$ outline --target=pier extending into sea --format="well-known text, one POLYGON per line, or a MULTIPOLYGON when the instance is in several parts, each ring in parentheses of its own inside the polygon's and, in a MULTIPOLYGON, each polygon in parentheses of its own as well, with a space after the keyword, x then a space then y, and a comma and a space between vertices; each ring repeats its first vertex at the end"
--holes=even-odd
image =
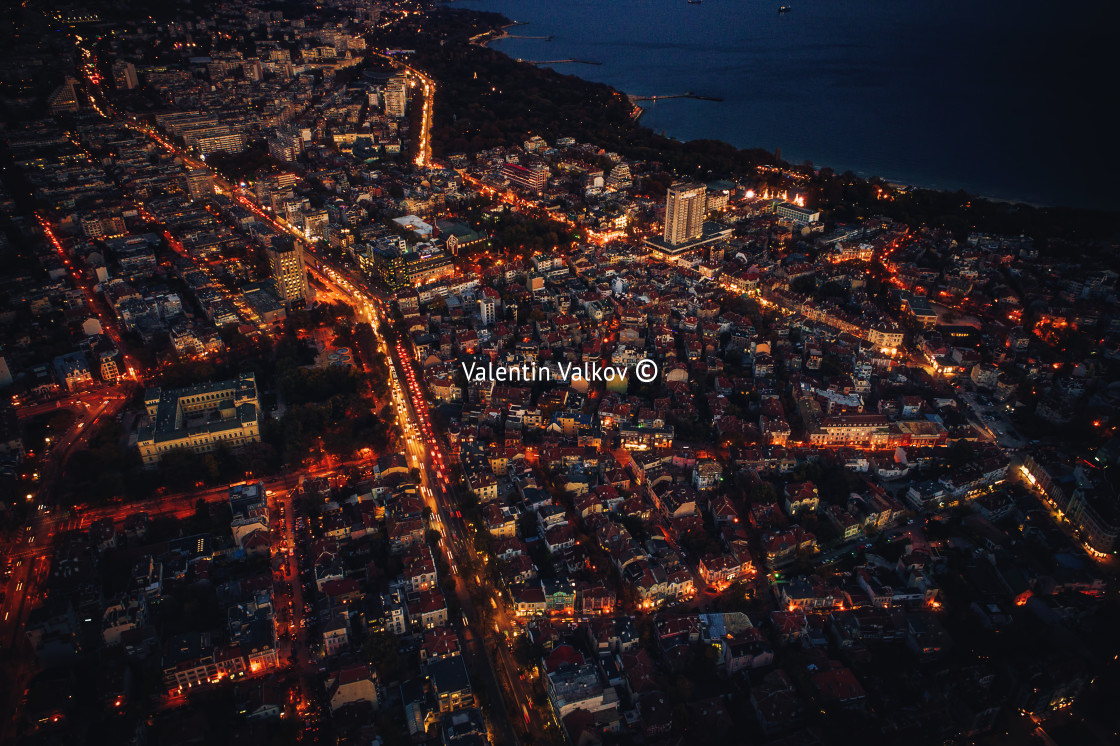
POLYGON ((528 64, 537 65, 573 64, 598 65, 604 64, 599 61, 576 59, 545 60, 541 61, 527 60, 516 57, 516 61, 528 64))
POLYGON ((654 101, 672 99, 690 99, 717 102, 721 102, 725 99, 721 97, 700 95, 692 92, 687 92, 680 94, 655 95, 645 96, 629 95, 630 102, 647 101, 654 101))

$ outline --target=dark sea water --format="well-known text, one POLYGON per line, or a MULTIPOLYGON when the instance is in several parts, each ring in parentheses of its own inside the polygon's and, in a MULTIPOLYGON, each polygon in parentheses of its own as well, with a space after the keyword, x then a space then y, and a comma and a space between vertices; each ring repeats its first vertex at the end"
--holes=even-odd
POLYGON ((638 95, 693 93, 724 98, 723 103, 677 99, 648 104, 641 123, 679 139, 714 138, 742 147, 780 148, 783 158, 920 186, 968 190, 988 197, 1047 205, 1081 205, 1120 210, 1120 65, 1117 2, 1100 0, 1078 3, 1030 0, 708 0, 693 5, 683 0, 464 0, 453 5, 497 12, 528 24, 508 30, 512 35, 551 36, 551 41, 509 38, 491 44, 495 49, 526 60, 587 59, 602 65, 564 64, 555 68, 638 95), (780 4, 790 5, 790 13, 777 13, 780 4))

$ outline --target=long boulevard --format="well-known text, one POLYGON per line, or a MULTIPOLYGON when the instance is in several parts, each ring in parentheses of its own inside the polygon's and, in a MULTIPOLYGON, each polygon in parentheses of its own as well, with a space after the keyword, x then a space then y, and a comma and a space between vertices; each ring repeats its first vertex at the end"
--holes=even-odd
MULTIPOLYGON (((504 708, 494 708, 489 712, 491 729, 497 743, 518 743, 512 721, 523 721, 537 731, 539 727, 524 689, 512 684, 516 679, 516 668, 499 649, 494 662, 488 655, 484 643, 483 616, 475 606, 468 587, 465 572, 473 563, 474 553, 469 530, 456 507, 449 468, 446 464, 430 421, 428 410, 411 361, 402 343, 392 339, 390 322, 383 320, 382 301, 325 264, 314 272, 318 280, 349 300, 361 318, 369 322, 380 339, 381 349, 390 361, 390 390, 410 465, 418 469, 425 503, 432 513, 432 522, 441 534, 440 545, 451 569, 449 581, 469 624, 470 633, 455 619, 466 645, 465 654, 473 669, 486 671, 486 685, 492 702, 504 701, 503 690, 515 700, 504 708), (499 674, 507 686, 499 686, 499 674)), ((495 608, 500 608, 500 596, 492 589, 486 589, 493 594, 495 608)))
MULTIPOLYGON (((534 709, 514 661, 502 645, 495 645, 493 659, 486 651, 483 618, 473 602, 461 568, 470 567, 475 556, 469 533, 451 491, 450 469, 435 439, 426 404, 407 353, 401 343, 387 344, 391 325, 386 319, 384 300, 315 254, 300 232, 264 209, 239 188, 150 127, 128 122, 192 168, 209 170, 213 175, 216 190, 231 196, 276 229, 300 241, 314 261, 308 264, 314 278, 349 302, 363 320, 368 321, 381 341, 381 351, 391 363, 390 388, 410 463, 420 471, 423 497, 442 536, 440 544, 452 569, 450 581, 471 629, 461 631, 466 642, 465 656, 474 671, 485 671, 485 684, 492 702, 504 701, 505 707, 491 708, 489 725, 496 743, 514 744, 519 741, 513 723, 520 722, 538 737, 545 732, 538 712, 534 709)), ((419 166, 430 164, 430 135, 434 82, 424 74, 390 57, 385 58, 422 82, 422 122, 416 161, 419 166)), ((501 621, 508 625, 501 596, 497 589, 487 589, 494 610, 500 612, 501 621)), ((106 102, 101 106, 106 115, 116 113, 106 102)), ((301 648, 297 645, 292 648, 298 657, 301 648)), ((461 627, 463 620, 454 620, 461 627)))

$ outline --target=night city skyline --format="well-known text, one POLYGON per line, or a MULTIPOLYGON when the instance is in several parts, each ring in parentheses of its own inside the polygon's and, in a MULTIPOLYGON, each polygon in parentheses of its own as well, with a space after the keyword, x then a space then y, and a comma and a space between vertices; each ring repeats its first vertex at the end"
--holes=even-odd
POLYGON ((1100 72, 1066 78, 1074 27, 1091 20, 1083 60, 1097 64, 1106 10, 1094 1, 1080 21, 1030 2, 1006 21, 1008 38, 975 47, 1002 10, 980 9, 973 29, 955 6, 729 4, 729 0, 641 0, 549 6, 533 0, 289 0, 24 1, 4 24, 0 110, 0 744, 276 745, 755 744, 1118 744, 1117 552, 1120 548, 1120 267, 1111 138, 1091 91, 1100 72), (1032 43, 1054 52, 1047 70, 1034 62, 1032 43))

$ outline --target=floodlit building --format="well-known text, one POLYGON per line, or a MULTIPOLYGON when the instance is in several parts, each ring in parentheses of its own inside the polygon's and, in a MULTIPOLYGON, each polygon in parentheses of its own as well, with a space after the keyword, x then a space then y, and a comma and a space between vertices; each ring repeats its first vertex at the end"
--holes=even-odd
POLYGON ((816 210, 791 203, 784 202, 777 205, 776 210, 778 217, 798 225, 806 225, 818 222, 820 218, 820 211, 816 210))
POLYGON ((287 306, 304 303, 310 294, 305 267, 302 246, 297 242, 287 238, 276 242, 266 250, 276 293, 280 300, 287 306))
POLYGON ((407 79, 401 76, 396 76, 388 81, 381 91, 382 100, 384 111, 387 116, 401 118, 405 116, 407 111, 408 90, 409 86, 407 79))
POLYGON ((537 165, 527 167, 516 163, 506 163, 501 170, 502 178, 506 180, 512 185, 532 192, 539 193, 543 190, 547 183, 549 172, 547 166, 537 165))
POLYGON ((683 261, 703 247, 731 238, 732 230, 717 223, 704 221, 707 195, 705 186, 701 184, 678 182, 669 187, 667 196, 664 228, 662 237, 647 238, 646 243, 658 257, 670 261, 683 261))
POLYGON ((212 452, 221 446, 233 449, 260 440, 258 394, 253 373, 246 373, 233 380, 208 383, 177 389, 150 388, 145 395, 145 404, 150 422, 137 435, 137 445, 145 465, 154 465, 169 451, 188 448, 198 453, 212 452))
POLYGON ((696 239, 702 235, 706 202, 706 188, 699 184, 678 182, 669 187, 667 198, 664 231, 663 236, 665 241, 674 246, 683 244, 696 239))

